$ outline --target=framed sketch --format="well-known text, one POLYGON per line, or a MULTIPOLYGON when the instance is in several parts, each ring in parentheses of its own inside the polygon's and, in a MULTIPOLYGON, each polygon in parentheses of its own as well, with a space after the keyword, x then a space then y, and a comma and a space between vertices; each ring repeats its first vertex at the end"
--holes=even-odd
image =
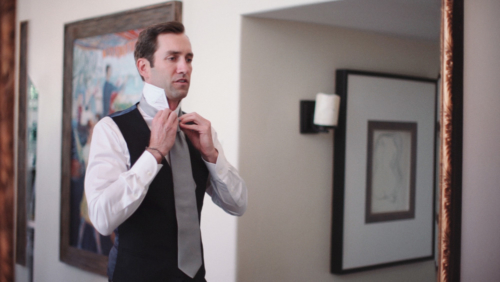
POLYGON ((365 223, 415 218, 415 183, 417 126, 416 122, 369 121, 368 126, 366 188, 365 223))
POLYGON ((86 198, 84 194, 84 180, 93 128, 99 119, 116 111, 125 109, 139 101, 143 86, 143 82, 136 69, 133 54, 138 35, 144 28, 153 24, 169 21, 181 21, 181 1, 172 1, 116 14, 65 24, 63 96, 63 125, 61 193, 61 225, 60 260, 74 266, 106 276, 107 257, 114 241, 114 234, 103 236, 94 229, 88 217, 86 198))
POLYGON ((435 79, 350 70, 336 70, 336 93, 341 96, 338 126, 335 133, 334 148, 334 161, 331 272, 335 274, 343 274, 406 263, 433 259, 434 255, 435 164, 436 116, 437 84, 435 79))

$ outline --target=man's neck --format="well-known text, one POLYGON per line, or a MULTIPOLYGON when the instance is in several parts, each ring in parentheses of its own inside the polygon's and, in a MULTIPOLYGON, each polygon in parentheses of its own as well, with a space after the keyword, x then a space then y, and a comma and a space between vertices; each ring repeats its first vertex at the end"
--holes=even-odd
POLYGON ((170 110, 175 111, 177 108, 180 102, 181 101, 176 101, 170 100, 168 97, 167 99, 170 110))

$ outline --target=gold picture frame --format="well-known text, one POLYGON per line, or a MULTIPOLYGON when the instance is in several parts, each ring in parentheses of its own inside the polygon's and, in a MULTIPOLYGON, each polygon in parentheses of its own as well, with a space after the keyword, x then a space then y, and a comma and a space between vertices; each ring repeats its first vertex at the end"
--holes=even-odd
POLYGON ((438 224, 438 240, 437 281, 441 282, 448 281, 460 281, 461 230, 462 164, 463 95, 463 40, 464 0, 442 0, 441 33, 441 88, 440 139, 439 205, 438 224))

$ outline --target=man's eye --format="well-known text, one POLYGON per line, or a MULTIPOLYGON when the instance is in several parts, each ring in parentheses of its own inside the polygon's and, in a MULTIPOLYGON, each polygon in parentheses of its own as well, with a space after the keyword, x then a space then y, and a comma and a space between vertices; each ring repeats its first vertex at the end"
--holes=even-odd
POLYGON ((189 58, 185 60, 189 63, 191 63, 193 59, 191 58, 189 58))
POLYGON ((167 57, 167 60, 171 61, 175 61, 176 58, 172 56, 173 57, 167 57))

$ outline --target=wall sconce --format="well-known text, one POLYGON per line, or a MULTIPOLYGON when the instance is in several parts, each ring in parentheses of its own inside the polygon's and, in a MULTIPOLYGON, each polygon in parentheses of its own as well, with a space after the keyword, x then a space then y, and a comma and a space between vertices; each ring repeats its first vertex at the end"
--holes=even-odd
POLYGON ((317 93, 315 101, 307 100, 300 100, 300 134, 307 134, 323 132, 325 133, 337 126, 339 112, 340 96, 335 94, 331 94, 317 93))

